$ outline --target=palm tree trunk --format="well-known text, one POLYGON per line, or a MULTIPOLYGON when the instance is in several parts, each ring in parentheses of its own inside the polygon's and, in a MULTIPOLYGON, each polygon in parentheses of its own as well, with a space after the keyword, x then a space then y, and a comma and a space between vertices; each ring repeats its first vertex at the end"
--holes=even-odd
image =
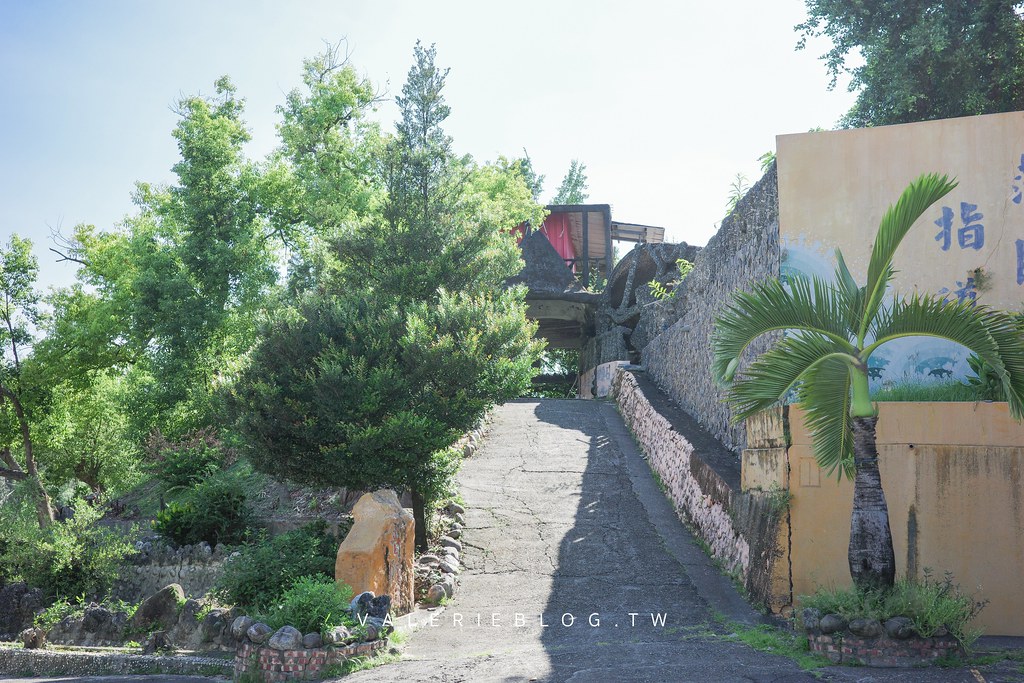
POLYGON ((876 429, 877 417, 852 417, 854 443, 854 458, 856 473, 854 483, 854 496, 848 555, 851 576, 856 586, 863 589, 875 589, 892 587, 895 577, 895 560, 887 507, 879 470, 876 442, 876 429))

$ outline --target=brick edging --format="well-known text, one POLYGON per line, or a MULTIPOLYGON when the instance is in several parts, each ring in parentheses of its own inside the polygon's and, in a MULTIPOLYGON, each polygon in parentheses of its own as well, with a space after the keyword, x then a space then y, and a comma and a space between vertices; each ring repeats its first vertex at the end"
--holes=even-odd
POLYGON ((334 664, 340 664, 351 658, 368 655, 384 648, 387 644, 386 639, 337 647, 328 647, 280 651, 265 645, 259 645, 248 642, 243 643, 237 648, 234 663, 234 680, 238 680, 245 673, 258 672, 262 682, 271 683, 300 679, 318 678, 322 670, 334 664))
POLYGON ((808 633, 808 643, 811 651, 823 655, 836 664, 861 665, 875 667, 916 667, 932 665, 939 659, 963 654, 963 650, 958 641, 950 636, 926 638, 920 637, 898 640, 883 635, 875 638, 865 638, 846 632, 828 633, 808 633))

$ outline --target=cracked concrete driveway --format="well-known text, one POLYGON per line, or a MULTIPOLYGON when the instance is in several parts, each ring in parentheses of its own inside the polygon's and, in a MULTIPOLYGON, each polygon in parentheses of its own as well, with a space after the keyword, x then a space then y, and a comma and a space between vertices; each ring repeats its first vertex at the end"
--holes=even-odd
POLYGON ((460 590, 433 624, 411 634, 400 662, 346 677, 344 681, 581 681, 810 681, 819 678, 848 681, 979 681, 966 670, 896 671, 832 668, 809 675, 786 658, 759 653, 741 644, 724 640, 713 616, 754 624, 762 618, 739 597, 731 583, 717 572, 669 507, 612 403, 565 400, 520 400, 498 408, 483 447, 463 465, 459 478, 467 512, 460 590))

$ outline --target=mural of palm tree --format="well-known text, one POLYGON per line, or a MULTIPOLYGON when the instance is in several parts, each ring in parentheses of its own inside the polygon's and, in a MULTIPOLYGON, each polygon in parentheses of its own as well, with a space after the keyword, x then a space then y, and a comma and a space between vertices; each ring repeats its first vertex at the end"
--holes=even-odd
POLYGON ((936 297, 916 294, 906 300, 895 296, 889 306, 883 305, 894 272, 893 255, 915 221, 934 203, 957 186, 945 176, 926 173, 910 184, 883 216, 873 246, 865 285, 858 286, 837 249, 834 281, 791 276, 786 283, 771 279, 737 295, 717 321, 712 340, 714 352, 713 374, 729 387, 727 398, 738 422, 775 405, 794 392, 796 402, 806 413, 817 463, 828 473, 855 479, 848 557, 851 577, 860 589, 880 589, 894 585, 895 561, 887 507, 879 470, 876 443, 877 411, 869 396, 869 360, 873 352, 889 341, 908 336, 929 336, 950 340, 966 347, 992 367, 1001 384, 1013 416, 1020 421, 1024 412, 1024 331, 1010 314, 970 302, 944 302, 936 297), (784 338, 737 375, 741 355, 750 343, 767 332, 785 331, 784 338))

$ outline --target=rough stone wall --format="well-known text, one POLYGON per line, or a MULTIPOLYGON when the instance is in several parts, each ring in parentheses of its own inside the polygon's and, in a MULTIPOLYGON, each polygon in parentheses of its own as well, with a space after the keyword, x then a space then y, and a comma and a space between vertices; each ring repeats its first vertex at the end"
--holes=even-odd
MULTIPOLYGON (((712 351, 710 341, 716 318, 730 301, 733 291, 748 288, 749 284, 779 275, 780 261, 777 172, 774 164, 764 176, 740 201, 735 211, 723 220, 720 230, 695 257, 693 270, 677 289, 676 295, 666 303, 649 307, 642 316, 634 338, 636 343, 647 342, 642 349, 642 363, 649 374, 674 401, 728 447, 737 452, 745 446, 744 425, 730 425, 731 412, 724 402, 724 392, 711 378, 712 351)), ((761 339, 749 349, 747 359, 767 349, 772 339, 761 339)))
POLYGON ((188 597, 202 597, 213 587, 222 570, 224 562, 232 552, 221 544, 212 549, 206 542, 174 549, 158 542, 145 541, 138 544, 138 552, 122 570, 122 575, 115 583, 112 591, 114 598, 137 603, 172 583, 180 584, 188 597))
POLYGON ((619 370, 613 384, 613 393, 621 413, 678 514, 706 544, 711 555, 742 583, 753 600, 770 607, 774 564, 779 555, 777 544, 780 516, 773 508, 770 496, 760 492, 740 492, 740 475, 738 461, 678 410, 671 416, 667 398, 654 395, 658 390, 650 383, 625 370, 619 370))

